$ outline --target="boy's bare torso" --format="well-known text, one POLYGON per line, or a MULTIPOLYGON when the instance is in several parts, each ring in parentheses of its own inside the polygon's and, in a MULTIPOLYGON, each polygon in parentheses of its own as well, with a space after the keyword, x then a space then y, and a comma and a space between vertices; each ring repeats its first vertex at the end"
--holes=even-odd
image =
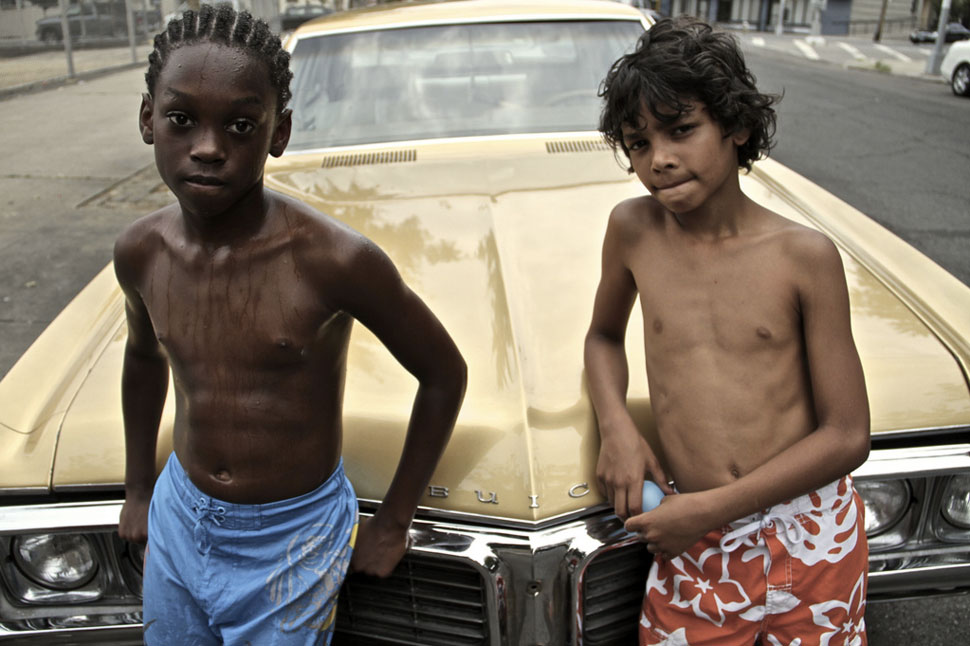
POLYGON ((797 287, 798 268, 788 248, 798 236, 810 235, 808 230, 761 208, 756 228, 716 240, 703 240, 686 233, 673 218, 648 197, 625 203, 623 217, 628 240, 627 263, 635 281, 643 314, 646 363, 652 405, 665 458, 680 492, 712 489, 745 475, 817 428, 807 367, 797 287))
POLYGON ((314 489, 331 474, 340 457, 341 407, 346 351, 353 319, 326 301, 340 279, 340 246, 350 244, 350 234, 336 224, 314 216, 294 202, 277 200, 258 233, 229 246, 202 245, 187 234, 177 204, 146 219, 144 282, 138 289, 172 369, 176 396, 175 451, 193 482, 209 495, 232 502, 257 503, 291 497, 314 489))

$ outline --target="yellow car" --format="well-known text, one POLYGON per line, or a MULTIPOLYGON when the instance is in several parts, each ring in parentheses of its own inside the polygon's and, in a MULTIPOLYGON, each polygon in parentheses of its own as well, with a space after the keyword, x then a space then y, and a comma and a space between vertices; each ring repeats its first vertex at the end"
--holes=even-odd
MULTIPOLYGON (((326 17, 300 26, 285 45, 292 52, 294 129, 287 154, 267 165, 266 183, 348 223, 378 243, 452 333, 469 365, 468 390, 456 430, 413 523, 411 549, 390 581, 349 578, 340 596, 336 643, 448 645, 631 644, 634 638, 649 555, 613 515, 594 483, 599 437, 584 381, 582 350, 599 272, 599 254, 609 211, 616 202, 645 191, 597 134, 598 86, 613 60, 632 48, 651 20, 623 3, 577 0, 548 2, 472 0, 388 5, 326 17)), ((872 413, 873 452, 855 476, 866 503, 871 556, 870 598, 970 587, 970 289, 860 212, 774 161, 765 160, 740 177, 744 191, 768 207, 828 234, 842 250, 849 285, 854 332, 865 369, 872 413)), ((120 367, 126 332, 122 297, 109 266, 78 295, 0 383, 0 641, 115 644, 140 642, 140 553, 114 534, 123 493, 124 450, 120 398, 120 367)), ((353 332, 346 385, 344 456, 364 514, 375 507, 395 468, 416 384, 371 334, 359 325, 353 332)), ((654 435, 644 370, 632 370, 629 404, 648 439, 654 435)), ((645 365, 636 307, 627 343, 631 366, 645 365)), ((171 410, 165 411, 158 465, 170 450, 171 410)))

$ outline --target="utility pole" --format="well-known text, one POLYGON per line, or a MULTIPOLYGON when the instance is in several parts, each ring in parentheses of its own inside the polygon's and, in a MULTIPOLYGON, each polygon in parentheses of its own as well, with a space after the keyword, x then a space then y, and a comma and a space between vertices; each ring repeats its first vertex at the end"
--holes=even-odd
POLYGON ((775 31, 776 35, 783 35, 784 27, 783 27, 785 7, 785 0, 780 0, 779 3, 777 22, 775 31))
POLYGON ((878 20, 877 27, 875 33, 873 37, 874 42, 880 42, 881 38, 882 31, 884 24, 886 12, 887 10, 888 0, 882 0, 880 15, 878 20))
POLYGON ((951 4, 951 0, 942 0, 942 4, 938 24, 936 41, 933 48, 932 53, 928 60, 925 72, 936 77, 940 72, 940 65, 942 61, 941 55, 946 33, 946 25, 948 21, 951 4))
POLYGON ((67 65, 68 77, 72 79, 76 76, 73 62, 73 54, 70 29, 67 14, 68 4, 67 0, 59 0, 59 8, 61 13, 62 37, 67 60, 67 65))

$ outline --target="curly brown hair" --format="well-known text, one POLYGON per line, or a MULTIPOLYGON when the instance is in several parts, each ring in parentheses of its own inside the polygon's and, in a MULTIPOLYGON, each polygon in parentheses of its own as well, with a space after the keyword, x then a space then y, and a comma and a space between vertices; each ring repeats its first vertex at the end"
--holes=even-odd
POLYGON ((714 30, 709 24, 691 17, 660 20, 639 39, 635 51, 616 60, 601 86, 599 94, 604 100, 599 129, 615 151, 621 149, 629 157, 622 138, 623 124, 638 126, 642 121, 641 111, 644 104, 661 123, 671 123, 681 117, 693 101, 702 101, 727 137, 748 129, 750 135, 746 143, 738 147, 738 165, 749 171, 753 162, 768 154, 774 142, 776 115, 773 106, 781 97, 758 92, 754 76, 747 67, 737 41, 732 35, 714 30))

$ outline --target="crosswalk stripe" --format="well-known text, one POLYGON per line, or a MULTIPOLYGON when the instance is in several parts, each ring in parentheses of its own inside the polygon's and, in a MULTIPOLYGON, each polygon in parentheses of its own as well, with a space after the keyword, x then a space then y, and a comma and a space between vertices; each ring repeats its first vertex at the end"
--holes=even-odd
POLYGON ((802 53, 805 57, 814 60, 819 60, 820 57, 816 51, 806 42, 800 39, 794 39, 793 43, 802 53))
POLYGON ((852 45, 844 42, 839 42, 838 45, 852 56, 857 60, 866 60, 869 58, 861 53, 862 52, 852 45))
POLYGON ((911 58, 895 50, 888 46, 881 44, 875 44, 874 46, 881 51, 895 57, 899 60, 905 62, 910 62, 913 60, 911 58))
POLYGON ((764 47, 766 44, 765 39, 761 37, 753 37, 751 40, 752 44, 759 47, 764 47))

